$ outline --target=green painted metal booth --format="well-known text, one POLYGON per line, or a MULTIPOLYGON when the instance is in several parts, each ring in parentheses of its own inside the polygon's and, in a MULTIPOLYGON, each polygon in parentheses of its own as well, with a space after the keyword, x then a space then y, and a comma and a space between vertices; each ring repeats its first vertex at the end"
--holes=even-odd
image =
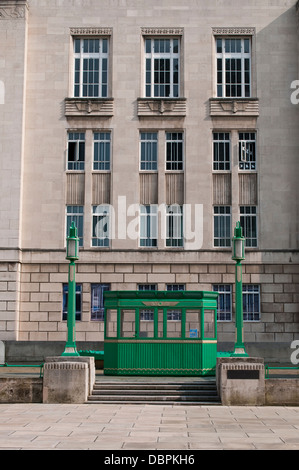
POLYGON ((104 293, 105 317, 104 362, 104 375, 167 375, 190 376, 215 375, 217 349, 217 326, 216 315, 218 294, 214 292, 196 291, 112 291, 104 293))

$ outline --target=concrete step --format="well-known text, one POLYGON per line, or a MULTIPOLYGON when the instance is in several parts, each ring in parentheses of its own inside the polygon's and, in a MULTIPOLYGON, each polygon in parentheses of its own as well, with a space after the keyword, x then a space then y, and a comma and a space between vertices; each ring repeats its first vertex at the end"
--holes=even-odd
POLYGON ((197 404, 220 404, 220 400, 217 391, 215 381, 174 382, 156 381, 142 382, 127 381, 96 382, 94 386, 92 394, 88 398, 88 403, 125 404, 123 403, 138 404, 197 404))

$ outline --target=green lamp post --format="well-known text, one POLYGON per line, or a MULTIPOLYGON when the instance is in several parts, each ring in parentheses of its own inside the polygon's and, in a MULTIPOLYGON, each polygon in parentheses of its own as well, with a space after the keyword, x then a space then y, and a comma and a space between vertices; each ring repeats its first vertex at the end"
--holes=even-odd
POLYGON ((245 239, 242 235, 242 228, 238 220, 234 232, 234 236, 232 239, 232 259, 236 261, 235 274, 235 284, 236 288, 235 297, 235 313, 236 319, 235 342, 234 353, 233 351, 232 356, 237 357, 247 357, 248 355, 245 350, 244 341, 243 318, 243 298, 242 275, 242 266, 241 262, 245 259, 245 239))
POLYGON ((69 267, 68 278, 68 299, 67 322, 67 340, 64 351, 61 356, 79 356, 79 353, 77 352, 75 340, 75 324, 76 302, 76 293, 75 270, 75 261, 79 259, 78 255, 79 239, 77 235, 77 229, 73 221, 69 231, 69 235, 67 238, 66 259, 70 261, 69 267))

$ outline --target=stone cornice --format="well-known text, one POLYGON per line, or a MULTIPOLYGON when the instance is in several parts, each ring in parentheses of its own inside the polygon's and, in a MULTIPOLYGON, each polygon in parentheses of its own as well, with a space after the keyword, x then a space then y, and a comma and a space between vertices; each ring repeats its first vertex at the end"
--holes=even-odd
POLYGON ((253 27, 213 27, 212 29, 213 35, 219 35, 223 36, 230 35, 237 35, 241 36, 250 35, 252 36, 255 35, 255 28, 253 27))
POLYGON ((170 36, 179 35, 183 35, 184 31, 184 28, 180 28, 172 27, 174 28, 165 27, 167 28, 157 27, 141 27, 141 34, 144 35, 148 35, 152 36, 159 35, 172 35, 170 36))
POLYGON ((71 35, 80 36, 103 36, 112 35, 112 28, 108 27, 73 27, 71 28, 70 29, 70 33, 71 35))

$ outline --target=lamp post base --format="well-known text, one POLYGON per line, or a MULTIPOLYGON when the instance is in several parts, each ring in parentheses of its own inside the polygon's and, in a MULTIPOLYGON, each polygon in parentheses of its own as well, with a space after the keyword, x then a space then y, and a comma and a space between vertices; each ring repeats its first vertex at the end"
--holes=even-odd
POLYGON ((80 354, 78 353, 75 345, 70 345, 72 346, 66 345, 64 352, 60 355, 63 356, 80 356, 80 354))
POLYGON ((232 354, 231 353, 231 357, 248 357, 248 355, 245 350, 245 347, 243 346, 235 346, 235 348, 232 354))

